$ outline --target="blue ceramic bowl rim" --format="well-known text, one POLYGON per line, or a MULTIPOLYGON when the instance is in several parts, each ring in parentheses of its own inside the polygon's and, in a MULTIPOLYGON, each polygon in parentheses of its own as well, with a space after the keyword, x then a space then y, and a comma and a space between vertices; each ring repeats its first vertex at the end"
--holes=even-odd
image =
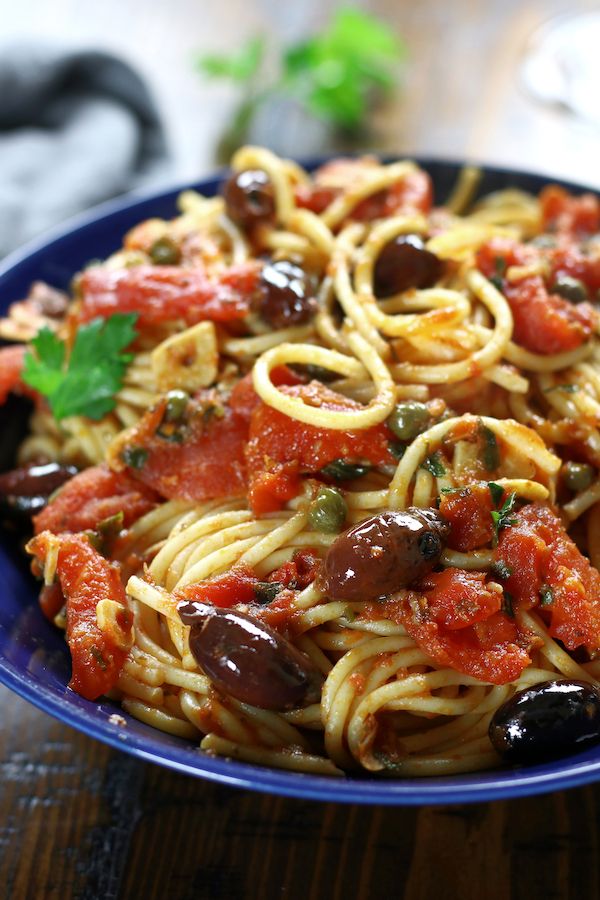
MULTIPOLYGON (((542 765, 432 778, 388 778, 352 777, 338 778, 279 770, 209 755, 201 751, 190 742, 165 743, 162 733, 131 720, 136 727, 132 730, 110 719, 113 713, 126 714, 108 702, 94 703, 79 697, 64 686, 59 690, 52 687, 49 679, 33 675, 21 666, 16 665, 0 651, 0 682, 37 707, 88 736, 146 761, 157 763, 173 770, 228 785, 284 796, 335 802, 388 805, 415 805, 475 802, 527 796, 578 786, 600 779, 600 748, 542 765)), ((11 275, 34 280, 38 258, 83 234, 92 237, 99 226, 111 224, 114 218, 114 238, 119 243, 125 229, 119 223, 125 214, 140 211, 138 221, 151 214, 145 207, 171 201, 191 184, 185 183, 159 191, 144 191, 109 201, 72 219, 13 253, 0 264, 0 295, 11 275)), ((586 190, 585 185, 520 170, 482 164, 481 168, 489 175, 536 188, 551 181, 576 190, 586 190)), ((427 169, 445 168, 456 173, 465 162, 432 157, 416 160, 427 169)), ((197 182, 191 187, 213 193, 222 177, 222 172, 197 182)), ((323 158, 303 163, 308 169, 320 164, 323 158)), ((2 305, 18 298, 10 295, 2 305)))

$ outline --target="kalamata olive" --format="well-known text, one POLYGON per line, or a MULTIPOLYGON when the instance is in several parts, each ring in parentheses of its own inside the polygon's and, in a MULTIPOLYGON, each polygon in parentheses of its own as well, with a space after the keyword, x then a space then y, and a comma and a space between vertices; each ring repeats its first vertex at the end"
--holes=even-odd
POLYGON ((375 264, 374 273, 374 288, 377 297, 386 297, 413 288, 427 288, 436 283, 443 274, 444 267, 442 261, 434 254, 426 249, 422 238, 415 234, 404 234, 398 236, 383 247, 375 264))
POLYGON ((308 277, 300 267, 288 261, 282 260, 264 266, 261 273, 258 291, 258 309, 262 317, 276 328, 283 328, 304 323, 317 311, 317 301, 313 295, 308 277))
POLYGON ((489 737, 496 751, 507 761, 517 763, 534 763, 574 753, 600 741, 600 688, 582 681, 563 681, 548 681, 518 692, 495 712, 489 727, 489 737))
POLYGON ((309 658, 273 629, 248 615, 233 609, 216 608, 208 604, 195 601, 180 601, 178 611, 183 623, 191 626, 189 640, 191 652, 202 669, 218 689, 240 701, 261 708, 281 711, 301 708, 319 700, 323 679, 321 674, 309 658))
POLYGON ((566 487, 573 491, 579 492, 587 489, 592 484, 594 477, 594 469, 591 465, 584 463, 579 463, 572 461, 568 461, 563 466, 561 470, 562 479, 566 487))
POLYGON ((552 292, 558 294, 573 303, 580 303, 588 300, 589 296, 587 287, 581 280, 565 274, 557 275, 551 289, 552 292))
POLYGON ((275 212, 275 205, 273 187, 267 173, 262 170, 245 170, 237 173, 233 173, 223 186, 222 190, 225 202, 227 213, 231 219, 243 227, 247 227, 267 221, 273 217, 275 212))
POLYGON ((411 507, 404 511, 386 511, 373 516, 340 534, 327 551, 318 579, 319 585, 332 600, 367 601, 377 599, 416 582, 432 570, 439 561, 450 527, 437 510, 411 507))
POLYGON ((51 494, 77 473, 77 469, 72 466, 65 466, 54 463, 42 464, 15 469, 0 475, 0 509, 3 515, 19 524, 23 524, 33 515, 37 513, 46 505, 51 494))

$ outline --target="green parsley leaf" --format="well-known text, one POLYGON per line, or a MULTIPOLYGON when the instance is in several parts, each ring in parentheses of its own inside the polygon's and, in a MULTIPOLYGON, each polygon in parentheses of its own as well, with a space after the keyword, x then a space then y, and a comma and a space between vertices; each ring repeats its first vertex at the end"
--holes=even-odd
POLYGON ((211 54, 200 56, 196 61, 197 67, 205 74, 214 78, 229 78, 240 83, 244 83, 256 75, 263 61, 265 50, 265 41, 263 37, 255 36, 248 41, 235 53, 229 55, 211 54))
POLYGON ((465 488, 457 487, 442 487, 440 491, 441 494, 450 494, 461 493, 464 489, 465 488))
POLYGON ((321 473, 327 477, 339 481, 344 481, 359 478, 368 473, 372 467, 370 463, 353 463, 343 458, 333 460, 322 468, 321 473))
POLYGON ((483 447, 482 451, 484 467, 489 472, 495 471, 500 466, 500 455, 497 441, 495 433, 481 422, 479 424, 479 434, 483 442, 483 447))
POLYGON ((429 472, 435 477, 443 477, 446 473, 446 469, 442 461, 441 456, 439 451, 436 451, 425 459, 421 466, 424 469, 429 472))
POLYGON ((115 394, 120 390, 127 366, 132 358, 132 354, 122 352, 136 337, 135 324, 138 314, 116 314, 107 319, 96 319, 78 329, 70 355, 67 360, 67 345, 46 327, 33 339, 24 361, 22 380, 46 397, 56 421, 74 415, 82 415, 98 421, 115 407, 115 394))
POLYGON ((510 526, 516 524, 517 519, 511 516, 516 499, 516 492, 511 492, 499 510, 493 510, 491 514, 494 532, 493 546, 497 546, 500 530, 510 526))
POLYGON ((497 507, 501 501, 504 494, 504 490, 502 486, 494 482, 488 482, 488 486, 491 496, 493 504, 497 507))
POLYGON ((365 117, 369 94, 372 88, 390 90, 395 82, 394 67, 404 56, 405 50, 403 45, 388 27, 370 15, 358 9, 342 8, 336 12, 329 27, 317 35, 288 49, 283 58, 283 85, 317 116, 345 128, 356 128, 365 117))

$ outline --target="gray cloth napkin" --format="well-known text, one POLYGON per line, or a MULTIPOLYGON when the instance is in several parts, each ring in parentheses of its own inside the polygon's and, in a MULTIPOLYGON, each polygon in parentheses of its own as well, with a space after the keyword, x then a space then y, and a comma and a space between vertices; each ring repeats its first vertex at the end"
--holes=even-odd
POLYGON ((152 97, 139 75, 126 63, 104 52, 67 51, 56 47, 29 44, 0 46, 0 256, 73 214, 128 190, 163 180, 168 176, 169 162, 163 130, 152 97))

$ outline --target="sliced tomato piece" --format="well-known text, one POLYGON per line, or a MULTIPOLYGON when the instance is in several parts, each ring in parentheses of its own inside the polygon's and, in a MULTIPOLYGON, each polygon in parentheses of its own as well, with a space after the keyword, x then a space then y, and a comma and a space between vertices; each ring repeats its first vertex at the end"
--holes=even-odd
POLYGON ((314 580, 320 565, 320 557, 312 549, 296 550, 291 559, 269 575, 268 581, 282 584, 286 587, 302 590, 309 586, 314 580))
POLYGON ((566 275, 578 279, 584 283, 593 297, 600 288, 600 257, 586 255, 575 242, 569 238, 559 240, 559 245, 549 253, 549 258, 551 269, 550 284, 552 285, 559 276, 566 275))
POLYGON ((36 534, 47 530, 56 534, 64 532, 79 532, 96 529, 100 522, 123 511, 123 524, 126 528, 156 505, 159 499, 157 494, 136 482, 125 473, 117 473, 110 470, 105 464, 89 468, 79 473, 69 480, 54 496, 46 507, 33 519, 34 529, 36 534))
POLYGON ((127 468, 130 477, 156 491, 164 498, 198 501, 235 496, 246 493, 246 468, 244 449, 248 434, 248 418, 226 406, 212 405, 210 401, 201 398, 190 402, 187 423, 178 431, 169 432, 162 427, 166 400, 162 400, 125 434, 109 463, 116 469, 127 468))
POLYGON ((486 573, 473 571, 450 567, 440 572, 435 572, 426 577, 418 587, 424 593, 420 606, 425 612, 426 617, 452 631, 464 628, 486 619, 501 609, 502 597, 500 593, 489 590, 486 584, 486 573))
POLYGON ((115 313, 137 313, 140 328, 180 319, 190 325, 206 320, 224 323, 233 322, 246 316, 250 310, 251 300, 257 286, 261 264, 251 261, 230 268, 217 279, 209 278, 203 267, 186 268, 171 266, 140 266, 116 270, 99 267, 91 267, 83 273, 80 280, 81 302, 77 317, 84 322, 99 317, 105 318, 115 313))
POLYGON ((473 550, 483 547, 490 542, 493 536, 493 526, 491 514, 493 506, 491 494, 487 485, 474 485, 454 493, 441 494, 440 511, 450 525, 451 529, 447 542, 449 547, 464 552, 473 550))
POLYGON ((590 337, 596 325, 597 315, 589 304, 585 303, 574 305, 559 295, 548 293, 541 276, 534 276, 512 283, 507 283, 504 292, 513 314, 514 324, 514 340, 532 352, 543 354, 553 354, 574 350, 590 337))
POLYGON ((516 603, 535 608, 548 621, 550 634, 561 641, 570 651, 584 645, 594 650, 600 649, 600 574, 581 553, 575 544, 567 534, 561 520, 548 508, 535 503, 523 508, 517 515, 517 523, 501 532, 497 555, 514 572, 505 585, 516 603))
MULTIPOLYGON (((93 548, 85 535, 63 534, 58 538, 60 542, 57 566, 57 576, 66 602, 67 616, 67 638, 72 660, 72 676, 68 686, 91 701, 104 694, 115 686, 133 640, 132 629, 133 618, 127 606, 125 592, 117 566, 112 564, 93 548), (119 607, 112 626, 103 630, 98 626, 97 605, 102 599, 116 602, 119 607)), ((42 564, 45 560, 50 544, 57 540, 50 532, 43 532, 29 542, 28 549, 42 564)))
POLYGON ((585 193, 579 196, 574 196, 563 188, 556 185, 549 185, 542 190, 539 196, 543 222, 546 229, 578 235, 591 235, 600 231, 600 200, 595 194, 585 193))
POLYGON ((230 571, 206 580, 185 586, 180 590, 176 591, 174 596, 179 600, 197 601, 207 603, 220 608, 229 608, 239 603, 248 604, 254 602, 256 597, 255 585, 259 583, 259 579, 250 567, 243 565, 236 565, 230 571))
POLYGON ((485 682, 496 684, 503 684, 516 680, 524 669, 531 663, 529 649, 533 643, 532 635, 520 631, 515 622, 502 612, 495 612, 487 618, 467 627, 454 629, 447 628, 430 618, 416 614, 407 601, 403 607, 402 623, 408 633, 425 652, 439 665, 449 667, 485 682))
MULTIPOLYGON (((293 419, 261 402, 253 412, 250 425, 250 434, 246 454, 251 481, 251 493, 255 483, 260 485, 260 506, 265 499, 265 479, 260 477, 265 473, 275 473, 278 477, 272 481, 274 490, 286 492, 290 486, 288 479, 298 474, 316 474, 327 464, 340 458, 350 462, 367 462, 373 465, 395 464, 388 444, 393 437, 384 423, 367 429, 343 431, 313 426, 293 419)), ((339 411, 360 408, 360 404, 333 391, 319 382, 314 381, 306 385, 281 386, 281 392, 300 398, 309 406, 339 411)))

